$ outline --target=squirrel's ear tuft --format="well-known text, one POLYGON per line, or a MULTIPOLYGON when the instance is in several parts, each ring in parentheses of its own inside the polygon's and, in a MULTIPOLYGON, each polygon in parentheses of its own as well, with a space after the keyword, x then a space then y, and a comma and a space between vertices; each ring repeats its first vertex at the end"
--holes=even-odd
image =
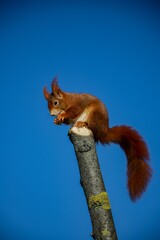
POLYGON ((50 95, 50 93, 48 92, 46 87, 44 87, 43 92, 45 98, 48 102, 50 95))
POLYGON ((51 87, 52 87, 52 91, 53 95, 59 98, 62 98, 63 97, 63 93, 58 84, 58 79, 59 78, 55 77, 52 82, 51 87))
POLYGON ((52 84, 51 85, 53 91, 57 86, 58 88, 58 77, 56 75, 52 81, 52 84))

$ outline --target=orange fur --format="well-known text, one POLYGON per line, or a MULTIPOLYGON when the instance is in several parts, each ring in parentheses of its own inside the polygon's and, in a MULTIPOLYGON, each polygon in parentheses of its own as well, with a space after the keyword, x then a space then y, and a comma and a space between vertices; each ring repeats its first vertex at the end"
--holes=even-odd
POLYGON ((57 116, 54 121, 55 124, 70 124, 79 127, 85 126, 92 130, 96 143, 98 141, 103 144, 108 144, 111 142, 121 145, 120 146, 124 151, 126 155, 127 159, 127 165, 128 187, 129 192, 130 196, 133 201, 140 197, 141 195, 146 189, 152 175, 152 170, 148 163, 149 158, 149 154, 147 146, 143 139, 138 132, 130 127, 124 125, 115 127, 109 128, 108 112, 104 104, 97 98, 89 94, 82 94, 68 93, 64 92, 59 88, 57 79, 54 79, 51 86, 52 88, 52 92, 50 95, 46 88, 44 88, 44 95, 48 103, 48 107, 51 115, 57 116))
POLYGON ((147 146, 142 138, 137 131, 127 126, 117 126, 109 129, 107 134, 106 135, 106 140, 107 142, 111 142, 118 143, 124 151, 126 155, 127 159, 127 165, 128 187, 130 196, 133 201, 140 197, 142 193, 146 190, 147 186, 152 174, 152 172, 151 168, 148 163, 149 158, 149 154, 147 146))

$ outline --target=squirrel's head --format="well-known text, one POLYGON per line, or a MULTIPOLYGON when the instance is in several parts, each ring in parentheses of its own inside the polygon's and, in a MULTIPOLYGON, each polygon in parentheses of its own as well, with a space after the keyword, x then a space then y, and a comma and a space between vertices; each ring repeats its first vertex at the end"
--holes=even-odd
POLYGON ((50 113, 52 116, 56 116, 61 113, 61 112, 65 110, 66 106, 64 97, 64 93, 60 88, 58 84, 58 81, 56 76, 52 82, 51 86, 52 90, 52 93, 50 93, 48 92, 46 86, 43 90, 43 93, 45 98, 48 102, 48 106, 50 113))

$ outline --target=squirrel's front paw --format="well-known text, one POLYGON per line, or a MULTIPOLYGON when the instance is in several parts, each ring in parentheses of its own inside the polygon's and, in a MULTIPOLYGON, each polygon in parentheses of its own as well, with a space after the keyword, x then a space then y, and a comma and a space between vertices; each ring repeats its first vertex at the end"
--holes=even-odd
POLYGON ((58 118, 58 117, 54 119, 54 123, 58 125, 60 125, 62 123, 58 118))
POLYGON ((61 125, 64 121, 64 113, 62 113, 58 115, 57 118, 54 119, 54 123, 58 125, 61 125))

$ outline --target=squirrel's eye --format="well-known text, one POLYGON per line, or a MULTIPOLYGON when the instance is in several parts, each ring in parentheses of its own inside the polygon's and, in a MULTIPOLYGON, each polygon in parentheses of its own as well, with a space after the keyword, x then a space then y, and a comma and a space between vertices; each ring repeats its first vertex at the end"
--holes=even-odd
POLYGON ((56 106, 57 104, 58 106, 58 101, 56 99, 53 104, 56 106))

